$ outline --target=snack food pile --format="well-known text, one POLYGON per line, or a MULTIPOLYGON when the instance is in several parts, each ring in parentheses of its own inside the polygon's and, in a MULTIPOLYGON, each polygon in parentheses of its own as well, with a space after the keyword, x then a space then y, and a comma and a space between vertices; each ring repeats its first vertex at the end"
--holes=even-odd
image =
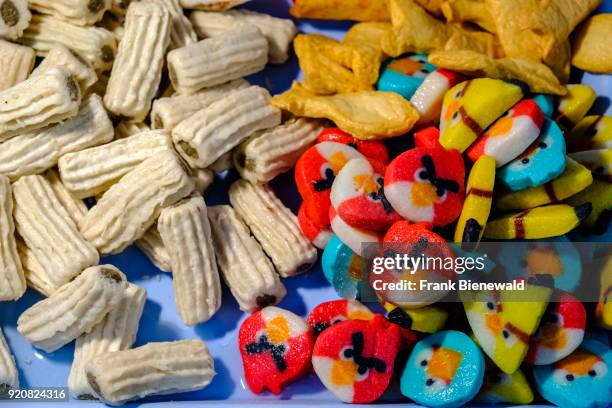
MULTIPOLYGON (((223 282, 248 317, 242 321, 236 343, 242 359, 246 384, 255 393, 281 393, 284 387, 313 372, 333 395, 347 403, 370 403, 398 393, 424 406, 455 407, 471 402, 528 404, 538 397, 561 407, 607 407, 612 396, 612 353, 606 330, 612 329, 612 257, 602 268, 600 301, 593 312, 571 294, 583 272, 578 256, 561 259, 561 271, 533 274, 525 290, 539 301, 517 302, 505 291, 483 292, 455 304, 441 302, 445 293, 399 296, 394 291, 376 290, 379 306, 361 304, 364 243, 402 245, 415 252, 430 244, 443 255, 474 250, 482 239, 569 243, 567 234, 578 228, 592 235, 608 231, 612 212, 612 117, 589 114, 597 95, 587 84, 567 84, 571 67, 611 75, 610 14, 590 15, 602 1, 392 0, 296 0, 291 12, 295 18, 358 19, 341 42, 319 34, 299 34, 293 21, 234 7, 249 0, 187 0, 0 0, 0 275, 0 301, 18 301, 30 287, 45 297, 20 315, 16 329, 33 346, 49 354, 75 340, 74 360, 67 383, 72 397, 119 405, 139 398, 197 390, 209 386, 215 374, 214 361, 205 343, 199 339, 149 343, 133 349, 147 294, 116 267, 99 261, 136 244, 160 270, 172 273, 173 298, 183 325, 205 324, 221 309, 223 282), (309 271, 320 257, 323 274, 341 299, 321 302, 306 319, 277 306, 287 293, 283 280, 309 271), (279 96, 248 82, 245 77, 288 60, 293 46, 304 78, 279 96), (229 187, 227 204, 208 206, 203 195, 219 173, 234 168, 241 177, 229 187), (302 201, 296 216, 267 183, 291 170, 302 201)), ((20 386, 14 360, 0 330, 0 395, 20 386)), ((550 254, 551 243, 530 261, 535 265, 550 254)), ((523 280, 519 266, 508 269, 508 279, 523 280)), ((511 252, 505 254, 508 265, 521 259, 511 252)), ((526 253, 545 243, 524 243, 526 253)), ((402 278, 385 271, 387 281, 402 278)))

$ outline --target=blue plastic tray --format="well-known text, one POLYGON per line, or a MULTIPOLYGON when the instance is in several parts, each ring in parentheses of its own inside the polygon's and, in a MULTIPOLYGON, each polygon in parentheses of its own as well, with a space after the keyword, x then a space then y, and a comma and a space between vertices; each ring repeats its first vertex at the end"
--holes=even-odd
MULTIPOLYGON (((223 406, 256 406, 282 403, 291 406, 309 406, 328 407, 342 405, 321 384, 314 374, 302 379, 287 387, 280 397, 269 394, 256 396, 249 391, 243 378, 242 366, 237 345, 237 330, 245 316, 227 289, 224 288, 222 309, 208 322, 191 329, 182 324, 174 304, 170 275, 156 269, 138 249, 131 247, 121 254, 102 259, 101 263, 112 263, 126 273, 129 280, 145 288, 148 295, 135 346, 157 341, 168 341, 190 338, 201 338, 207 343, 214 358, 217 374, 210 386, 201 391, 146 399, 127 406, 168 407, 170 401, 181 401, 181 407, 189 408, 202 405, 223 406)), ((16 322, 19 315, 42 297, 30 289, 19 302, 0 303, 0 324, 16 357, 22 387, 65 387, 74 351, 72 344, 50 354, 34 349, 16 330, 16 322)), ((320 302, 337 298, 318 266, 305 275, 283 280, 287 288, 287 296, 279 306, 304 316, 320 302)), ((273 66, 250 78, 251 82, 265 86, 274 94, 285 91, 299 75, 299 67, 295 57, 282 66, 273 66)), ((585 74, 573 79, 591 85, 600 95, 594 110, 611 115, 612 77, 585 74)), ((352 25, 347 22, 299 21, 299 27, 301 32, 318 32, 339 38, 352 25)), ((283 201, 294 210, 299 206, 299 198, 290 173, 279 177, 272 184, 283 201)), ((205 196, 210 205, 227 203, 227 187, 236 176, 231 173, 217 179, 205 196)), ((253 0, 248 8, 281 17, 289 17, 287 0, 253 0)), ((612 228, 602 237, 585 237, 580 240, 612 241, 612 228)), ((605 1, 600 11, 612 12, 612 1, 605 1)), ((59 407, 65 404, 40 403, 27 406, 59 407)), ((71 404, 86 404, 91 407, 104 404, 71 400, 71 404)), ((8 402, 0 402, 4 406, 26 406, 8 402)), ((403 402, 402 406, 414 406, 403 402)))

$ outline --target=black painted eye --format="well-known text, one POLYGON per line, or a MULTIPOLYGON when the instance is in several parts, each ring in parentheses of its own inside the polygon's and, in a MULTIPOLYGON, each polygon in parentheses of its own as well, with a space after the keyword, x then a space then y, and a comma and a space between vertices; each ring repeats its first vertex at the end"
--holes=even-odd
POLYGON ((606 171, 605 170, 604 166, 599 166, 594 169, 594 171, 595 173, 602 174, 606 171))
POLYGON ((521 163, 526 164, 528 164, 530 160, 528 159, 530 158, 525 158, 521 160, 521 163))
POLYGON ((487 309, 491 311, 494 311, 495 309, 495 304, 492 302, 487 302, 486 305, 487 309))
POLYGON ((434 380, 430 378, 428 379, 427 379, 425 383, 427 385, 425 386, 430 386, 434 384, 434 380))
POLYGON ((522 259, 520 262, 520 266, 523 268, 527 267, 528 265, 526 259, 522 259))
POLYGON ((571 374, 567 374, 566 377, 567 381, 571 381, 570 382, 574 380, 574 376, 571 374))
POLYGON ((510 337, 510 333, 505 329, 503 331, 502 329, 502 334, 505 339, 508 339, 510 337))
POLYGON ((428 363, 427 360, 422 360, 420 363, 420 365, 424 367, 427 366, 428 363))
POLYGON ((553 324, 558 323, 558 318, 556 314, 552 314, 548 316, 547 320, 548 322, 553 324))
POLYGON ((345 358, 352 358, 353 356, 353 350, 352 348, 348 348, 344 350, 343 354, 345 358))
POLYGON ((596 377, 597 373, 595 370, 590 370, 588 373, 588 375, 592 377, 596 377))
POLYGON ((539 148, 543 149, 547 148, 547 144, 544 142, 540 142, 539 144, 539 148))
POLYGON ((455 112, 452 117, 453 121, 454 120, 458 119, 459 115, 459 111, 455 111, 455 112))
POLYGON ((359 374, 362 375, 366 374, 368 370, 368 368, 364 366, 359 366, 358 371, 359 374))

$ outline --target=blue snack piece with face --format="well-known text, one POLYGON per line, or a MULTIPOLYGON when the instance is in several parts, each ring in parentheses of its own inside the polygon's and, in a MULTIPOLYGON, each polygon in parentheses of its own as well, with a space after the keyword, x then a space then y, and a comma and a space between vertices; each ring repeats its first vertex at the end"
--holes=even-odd
POLYGON ((386 91, 398 93, 406 99, 410 99, 424 80, 427 75, 434 71, 436 67, 427 61, 427 55, 423 54, 417 54, 415 55, 404 55, 390 61, 383 66, 377 85, 378 91, 386 91))
POLYGON ((553 115, 554 111, 554 100, 552 95, 546 94, 536 94, 532 98, 543 112, 545 116, 549 118, 553 115))
POLYGON ((555 288, 571 293, 578 287, 582 273, 582 264, 579 252, 569 239, 563 236, 541 240, 518 241, 510 245, 502 246, 499 255, 501 265, 505 268, 508 279, 528 278, 538 275, 546 274, 552 276, 555 288))
POLYGON ((420 404, 431 407, 449 408, 462 406, 477 395, 482 385, 485 371, 485 362, 482 352, 470 337, 461 332, 451 330, 438 332, 423 339, 416 344, 403 371, 400 381, 400 385, 402 394, 420 404))
POLYGON ((612 398, 612 351, 608 345, 587 337, 578 349, 567 357, 551 365, 539 366, 534 366, 534 378, 537 389, 545 399, 558 406, 572 408, 603 408, 608 407, 612 398))
POLYGON ((530 187, 534 187, 542 185, 556 178, 565 170, 566 162, 565 154, 566 150, 565 140, 562 132, 558 125, 553 121, 546 118, 541 134, 531 146, 515 159, 506 165, 497 170, 497 178, 511 191, 517 191, 530 187))
POLYGON ((348 299, 359 299, 360 295, 361 269, 361 258, 356 254, 334 234, 324 249, 321 260, 322 268, 325 277, 336 291, 341 298, 348 299))

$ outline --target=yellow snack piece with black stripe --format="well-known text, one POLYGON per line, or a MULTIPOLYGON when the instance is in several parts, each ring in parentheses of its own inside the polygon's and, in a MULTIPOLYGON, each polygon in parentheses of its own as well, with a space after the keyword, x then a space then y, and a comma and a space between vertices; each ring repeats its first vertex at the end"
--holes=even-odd
POLYGON ((612 116, 598 115, 590 115, 583 118, 571 131, 566 137, 567 146, 568 152, 573 152, 597 149, 603 149, 612 148, 612 116))
POLYGON ((434 333, 443 329, 448 317, 448 312, 436 306, 427 306, 416 309, 412 309, 402 308, 386 301, 383 306, 387 312, 387 316, 388 320, 404 328, 425 333, 434 333))
POLYGON ((568 93, 564 96, 560 98, 557 112, 556 121, 566 130, 572 129, 586 114, 593 104, 596 98, 596 93, 590 86, 582 84, 568 84, 567 87, 568 93))
POLYGON ((491 239, 540 239, 554 237, 563 235, 577 227, 582 221, 586 219, 591 212, 592 204, 588 202, 575 207, 565 204, 554 204, 526 210, 516 213, 509 214, 488 222, 487 226, 484 232, 484 237, 491 239))
POLYGON ((612 256, 608 256, 608 258, 602 269, 600 279, 601 286, 600 287, 600 294, 599 301, 596 307, 595 315, 599 326, 612 331, 612 256))
POLYGON ((477 78, 460 83, 448 91, 444 97, 440 125, 440 144, 447 149, 457 149, 460 153, 464 152, 485 129, 523 97, 528 88, 524 83, 517 81, 508 81, 486 78, 477 78))
POLYGON ((455 231, 454 242, 459 244, 464 243, 475 243, 475 247, 482 237, 489 215, 492 203, 493 189, 495 182, 495 177, 496 163, 495 159, 489 156, 481 156, 474 164, 471 170, 467 181, 466 196, 461 213, 455 231))
POLYGON ((588 202, 592 204, 592 211, 585 221, 584 224, 591 229, 591 233, 601 234, 606 231, 612 217, 612 149, 601 149, 581 152, 570 154, 571 157, 591 170, 594 182, 584 190, 568 199, 567 202, 572 205, 580 205, 588 202))
POLYGON ((496 200, 496 207, 501 210, 519 210, 532 208, 561 201, 583 190, 593 183, 593 178, 589 169, 581 164, 568 157, 566 161, 566 167, 564 172, 557 178, 543 185, 513 192, 509 191, 501 193, 496 200))

